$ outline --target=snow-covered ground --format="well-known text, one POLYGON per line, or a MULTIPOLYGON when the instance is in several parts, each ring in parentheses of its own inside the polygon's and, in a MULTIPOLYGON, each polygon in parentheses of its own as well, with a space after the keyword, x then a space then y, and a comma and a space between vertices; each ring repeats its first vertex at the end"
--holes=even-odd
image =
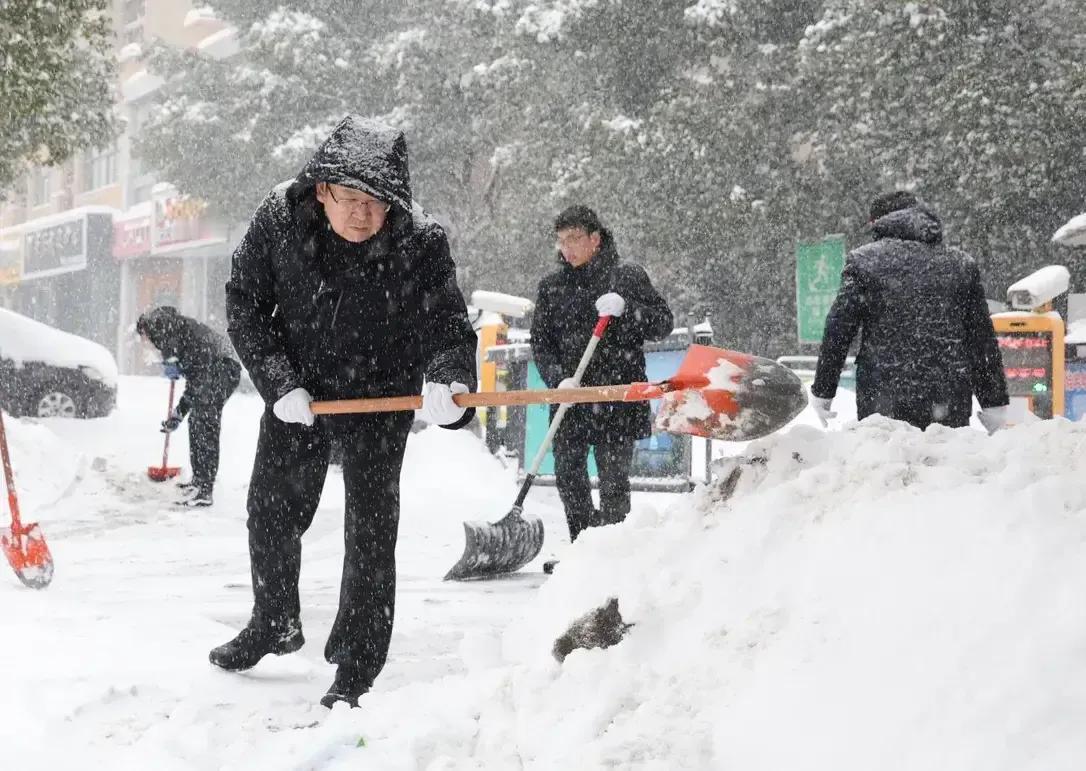
POLYGON ((462 548, 461 520, 499 517, 515 495, 515 479, 467 432, 424 431, 412 437, 404 472, 397 617, 388 667, 359 710, 314 706, 334 674, 320 656, 336 605, 341 549, 341 483, 334 472, 305 545, 301 591, 308 646, 237 676, 217 671, 206 662, 206 650, 232 636, 250 610, 243 503, 260 405, 253 396, 235 396, 225 416, 224 461, 215 508, 192 511, 172 507, 173 487, 147 482, 145 468, 158 461, 165 381, 122 377, 118 413, 99 421, 12 422, 14 460, 26 515, 41 522, 58 564, 54 584, 43 592, 26 591, 12 576, 0 581, 5 688, 0 689, 0 738, 4 768, 517 769, 1078 769, 1086 767, 1086 736, 1077 723, 1086 703, 1086 488, 1080 479, 1086 427, 1052 420, 989 436, 975 430, 921 432, 880 419, 851 423, 847 393, 838 400, 840 430, 821 432, 808 412, 786 431, 747 447, 739 486, 728 501, 714 485, 688 495, 638 494, 626 524, 588 532, 570 548, 554 490, 533 490, 528 509, 545 519, 548 553, 563 556, 555 575, 545 578, 536 563, 509 579, 459 585, 439 581, 462 548), (553 642, 570 621, 614 595, 632 628, 625 641, 607 650, 575 651, 560 665, 549 654, 553 642))

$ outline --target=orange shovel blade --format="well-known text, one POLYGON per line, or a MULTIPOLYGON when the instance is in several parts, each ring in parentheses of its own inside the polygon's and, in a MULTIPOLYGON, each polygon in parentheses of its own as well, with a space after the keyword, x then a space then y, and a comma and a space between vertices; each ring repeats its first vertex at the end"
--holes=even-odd
POLYGON ((45 588, 51 582, 54 572, 53 559, 38 524, 30 524, 17 531, 13 528, 0 534, 0 546, 20 581, 30 588, 38 589, 45 588))
POLYGON ((148 467, 147 472, 148 476, 152 481, 159 482, 166 481, 179 475, 181 467, 156 466, 148 467))
POLYGON ((790 370, 774 361, 739 352, 702 345, 691 345, 675 376, 660 384, 633 384, 626 398, 664 398, 655 421, 658 430, 730 441, 746 441, 767 435, 783 427, 801 412, 807 404, 806 392, 800 379, 790 370))

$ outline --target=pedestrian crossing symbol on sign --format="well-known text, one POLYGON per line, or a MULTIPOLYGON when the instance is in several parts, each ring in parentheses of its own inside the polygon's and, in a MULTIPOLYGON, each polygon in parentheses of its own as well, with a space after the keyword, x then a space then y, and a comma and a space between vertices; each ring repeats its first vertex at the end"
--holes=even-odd
POLYGON ((821 342, 826 317, 838 290, 845 259, 845 241, 842 235, 833 235, 816 242, 798 242, 796 248, 796 296, 798 340, 800 344, 816 344, 821 342))

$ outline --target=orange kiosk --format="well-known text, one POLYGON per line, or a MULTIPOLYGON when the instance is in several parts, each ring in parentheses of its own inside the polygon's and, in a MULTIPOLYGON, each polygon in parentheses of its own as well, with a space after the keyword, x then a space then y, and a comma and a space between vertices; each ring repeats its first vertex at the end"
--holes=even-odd
POLYGON ((992 320, 1003 362, 1010 401, 1008 423, 1013 425, 1029 419, 1029 414, 1043 420, 1064 415, 1065 383, 1065 321, 1053 308, 1053 301, 1068 290, 1070 275, 1066 267, 1054 265, 1042 269, 1014 284, 1008 290, 1007 304, 1014 310, 993 315, 992 320))

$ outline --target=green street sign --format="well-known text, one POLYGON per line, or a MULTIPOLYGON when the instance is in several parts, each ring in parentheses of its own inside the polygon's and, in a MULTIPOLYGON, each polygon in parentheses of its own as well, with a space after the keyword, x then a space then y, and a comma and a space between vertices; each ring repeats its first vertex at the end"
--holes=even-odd
POLYGON ((830 235, 817 242, 796 242, 796 301, 798 338, 799 344, 819 344, 822 339, 826 317, 838 290, 845 261, 846 248, 844 235, 830 235))

